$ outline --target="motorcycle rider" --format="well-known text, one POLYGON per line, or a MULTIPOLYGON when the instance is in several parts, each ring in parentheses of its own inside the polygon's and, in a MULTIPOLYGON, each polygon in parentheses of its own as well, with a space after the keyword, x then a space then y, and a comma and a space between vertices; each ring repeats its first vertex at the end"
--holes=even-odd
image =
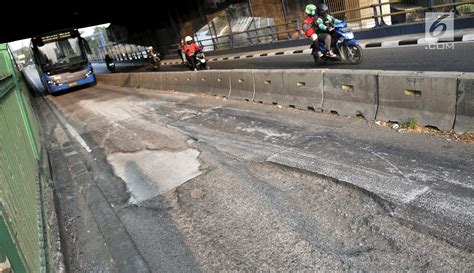
POLYGON ((106 64, 107 70, 108 68, 110 72, 111 70, 111 72, 115 70, 115 68, 112 68, 111 65, 112 63, 113 65, 114 59, 108 54, 105 55, 105 60, 104 60, 106 64))
POLYGON ((147 47, 147 55, 149 59, 153 58, 154 57, 158 57, 159 55, 160 54, 156 52, 152 46, 148 46, 150 47, 147 47))
POLYGON ((185 45, 183 48, 184 51, 186 55, 187 60, 190 66, 190 69, 193 70, 197 71, 196 65, 195 61, 196 63, 195 57, 194 59, 195 52, 203 50, 202 49, 202 48, 198 46, 194 41, 193 43, 193 38, 189 36, 186 36, 185 39, 185 45))
POLYGON ((106 54, 105 57, 105 61, 107 64, 112 62, 113 60, 113 58, 108 54, 106 54))
POLYGON ((316 50, 317 58, 321 58, 323 55, 319 49, 318 36, 318 35, 315 29, 316 23, 318 19, 317 11, 317 7, 313 4, 308 4, 305 9, 306 17, 303 24, 303 30, 307 38, 311 38, 312 42, 312 48, 316 50))
POLYGON ((157 66, 160 61, 160 54, 156 52, 152 46, 149 46, 147 49, 147 55, 150 62, 152 66, 157 66))
POLYGON ((111 63, 113 62, 113 58, 108 54, 106 54, 105 57, 105 62, 107 66, 111 63))
POLYGON ((327 5, 323 3, 317 5, 318 14, 318 18, 316 22, 318 29, 318 38, 324 42, 326 50, 325 54, 329 57, 333 58, 338 56, 332 51, 332 34, 334 30, 333 24, 342 22, 329 14, 327 5))

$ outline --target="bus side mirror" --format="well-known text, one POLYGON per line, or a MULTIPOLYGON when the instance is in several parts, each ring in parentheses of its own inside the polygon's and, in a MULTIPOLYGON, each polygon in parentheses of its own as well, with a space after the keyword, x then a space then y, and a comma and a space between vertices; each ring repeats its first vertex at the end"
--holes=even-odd
POLYGON ((86 41, 88 40, 83 39, 83 42, 85 47, 86 53, 90 55, 92 54, 90 46, 88 42, 86 41))

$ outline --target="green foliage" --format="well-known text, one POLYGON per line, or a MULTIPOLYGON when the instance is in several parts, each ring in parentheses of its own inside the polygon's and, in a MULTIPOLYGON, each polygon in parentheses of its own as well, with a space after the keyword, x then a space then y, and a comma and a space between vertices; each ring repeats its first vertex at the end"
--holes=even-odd
POLYGON ((457 7, 457 10, 462 14, 467 14, 474 13, 474 4, 464 4, 466 5, 461 5, 457 7))
POLYGON ((401 124, 401 128, 410 129, 416 129, 417 125, 417 123, 416 118, 409 118, 409 119, 402 123, 401 124))
MULTIPOLYGON (((94 55, 98 55, 100 46, 101 46, 101 35, 94 35, 96 36, 89 37, 85 37, 85 38, 89 44, 90 48, 94 55)), ((109 39, 107 35, 106 29, 103 27, 96 27, 95 26, 93 34, 101 33, 104 38, 105 42, 105 44, 108 44, 109 43, 109 39)))

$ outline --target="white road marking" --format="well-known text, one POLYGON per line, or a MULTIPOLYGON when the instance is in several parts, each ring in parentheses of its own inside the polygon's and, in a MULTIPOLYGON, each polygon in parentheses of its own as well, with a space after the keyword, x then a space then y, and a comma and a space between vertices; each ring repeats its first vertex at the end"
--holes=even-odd
POLYGON ((417 44, 427 44, 436 43, 438 42, 438 38, 421 38, 417 40, 417 44))
POLYGON ((474 34, 465 34, 464 36, 463 34, 462 41, 474 41, 474 34))
POLYGON ((90 147, 89 147, 85 141, 80 135, 66 120, 51 103, 49 97, 47 97, 46 102, 49 104, 50 108, 63 125, 65 126, 67 131, 77 140, 86 151, 90 153, 91 151, 90 147))
POLYGON ((386 41, 381 43, 381 47, 392 47, 399 46, 399 42, 398 40, 396 41, 386 41))

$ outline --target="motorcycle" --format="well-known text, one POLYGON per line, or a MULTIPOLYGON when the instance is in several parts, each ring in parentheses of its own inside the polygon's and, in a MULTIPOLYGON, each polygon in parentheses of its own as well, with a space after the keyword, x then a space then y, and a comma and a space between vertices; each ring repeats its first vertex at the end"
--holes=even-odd
POLYGON ((209 69, 208 64, 207 66, 207 61, 203 52, 201 51, 197 51, 194 56, 195 60, 195 65, 197 70, 202 70, 209 69))
POLYGON ((152 53, 152 55, 150 57, 150 63, 152 70, 156 71, 160 69, 161 63, 160 57, 158 53, 152 53))
MULTIPOLYGON (((344 21, 342 21, 333 25, 334 29, 332 36, 333 51, 337 56, 337 58, 332 58, 327 56, 319 57, 317 55, 317 50, 314 46, 314 44, 311 45, 313 58, 316 63, 319 64, 335 61, 347 61, 352 64, 359 64, 363 61, 363 56, 362 49, 358 41, 354 39, 354 35, 351 29, 347 27, 347 23, 344 21)), ((326 49, 323 41, 319 41, 319 50, 325 53, 326 49)))
POLYGON ((106 65, 108 70, 110 71, 108 72, 114 73, 116 70, 115 64, 112 60, 112 62, 108 62, 106 65))

